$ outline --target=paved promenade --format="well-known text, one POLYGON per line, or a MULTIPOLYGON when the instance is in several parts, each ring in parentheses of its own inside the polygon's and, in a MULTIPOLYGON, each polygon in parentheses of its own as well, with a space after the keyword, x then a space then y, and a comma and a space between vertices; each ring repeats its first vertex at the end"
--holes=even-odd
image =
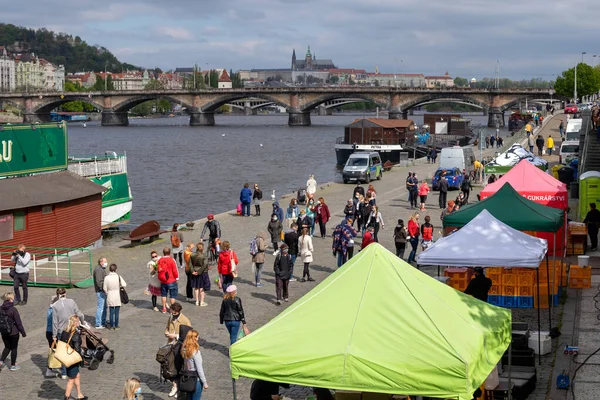
MULTIPOLYGON (((118 264, 118 271, 127 282, 131 303, 121 308, 120 331, 102 331, 110 348, 115 350, 115 364, 109 365, 102 361, 97 371, 81 370, 82 392, 92 399, 120 399, 124 381, 130 376, 140 377, 145 399, 168 399, 169 384, 160 384, 158 379, 159 365, 154 359, 156 350, 166 342, 163 334, 168 316, 152 311, 150 297, 144 294, 148 279, 146 265, 151 249, 159 250, 171 244, 166 234, 157 242, 132 248, 118 237, 107 240, 104 248, 94 251, 93 259, 106 256, 109 262, 118 264)), ((311 266, 311 274, 317 282, 290 282, 290 302, 279 306, 275 305, 275 284, 272 266, 274 259, 269 249, 265 266, 264 287, 256 288, 252 283, 251 260, 248 250, 248 243, 258 231, 266 229, 270 213, 270 201, 263 204, 261 217, 241 218, 230 212, 215 216, 221 222, 223 239, 230 241, 240 260, 240 277, 235 281, 244 304, 249 328, 254 330, 266 323, 336 270, 336 261, 331 252, 331 231, 343 218, 343 207, 352 194, 354 185, 319 184, 316 197, 324 197, 332 214, 327 238, 314 237, 314 262, 311 266)), ((0 374, 0 399, 24 398, 62 399, 65 381, 42 376, 46 366, 47 348, 45 336, 46 313, 53 289, 31 288, 28 306, 19 307, 28 336, 20 341, 18 363, 23 367, 20 371, 12 372, 5 369, 0 374)), ((183 314, 189 317, 195 329, 199 330, 202 340, 202 352, 209 388, 203 395, 203 399, 232 399, 232 389, 228 360, 228 334, 224 326, 218 324, 221 293, 215 285, 206 300, 209 306, 200 308, 184 301, 184 283, 182 281, 179 300, 183 305, 183 314)), ((409 209, 404 181, 408 170, 415 171, 420 179, 431 178, 436 166, 420 160, 417 165, 386 172, 382 180, 373 182, 378 194, 377 200, 386 226, 379 232, 380 243, 390 250, 394 248, 392 235, 397 218, 403 218, 407 222, 413 211, 409 209)), ((75 299, 91 324, 95 323, 96 297, 91 289, 69 289, 68 296, 75 299)), ((425 215, 431 215, 435 228, 434 239, 439 237, 440 224, 437 192, 432 192, 428 200, 428 211, 420 212, 422 220, 425 215)), ((536 310, 519 309, 514 311, 513 320, 535 321, 536 310)), ((185 243, 198 241, 204 219, 196 222, 194 230, 184 232, 185 243)), ((238 399, 248 399, 251 381, 241 378, 238 383, 238 399)), ((285 394, 292 399, 304 399, 308 392, 306 388, 293 387, 285 394)), ((539 372, 539 399, 545 398, 547 379, 539 372)), ((542 372, 550 372, 552 357, 546 355, 542 372)), ((286 208, 291 196, 279 199, 282 208, 286 208)), ((542 326, 546 330, 548 313, 544 312, 542 326)), ((437 268, 424 268, 431 275, 437 273, 437 268)), ((447 199, 453 199, 459 192, 450 192, 447 199)), ((561 309, 557 307, 553 321, 560 315, 561 309)), ((217 276, 214 268, 210 273, 212 280, 217 276)), ((308 335, 312 321, 306 320, 308 335)), ((470 195, 475 201, 477 190, 470 195)), ((492 151, 486 150, 483 155, 491 155, 492 151)), ((10 287, 2 287, 0 291, 8 291, 10 287)))

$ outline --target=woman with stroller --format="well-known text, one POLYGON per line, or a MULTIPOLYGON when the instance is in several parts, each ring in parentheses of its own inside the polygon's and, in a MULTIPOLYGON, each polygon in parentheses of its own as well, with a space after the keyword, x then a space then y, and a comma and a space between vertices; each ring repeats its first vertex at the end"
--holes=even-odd
MULTIPOLYGON (((82 340, 77 328, 80 326, 80 320, 78 315, 72 315, 69 320, 67 327, 61 334, 59 340, 60 340, 70 345, 77 353, 81 354, 81 350, 82 340)), ((68 381, 67 382, 65 392, 65 400, 71 399, 71 393, 74 385, 77 393, 76 400, 86 400, 89 398, 81 393, 80 376, 80 363, 76 363, 66 368, 68 381)))
POLYGON ((117 265, 113 263, 109 267, 109 274, 105 277, 103 287, 104 292, 107 294, 107 304, 109 308, 109 319, 112 330, 119 330, 119 316, 121 305, 120 287, 127 287, 125 280, 116 273, 117 269, 117 265))
POLYGON ((199 333, 195 330, 191 330, 187 334, 184 340, 181 350, 181 354, 184 360, 184 369, 182 375, 192 377, 195 381, 195 391, 187 393, 187 400, 200 400, 203 390, 208 389, 207 381, 204 373, 202 361, 198 340, 199 333))

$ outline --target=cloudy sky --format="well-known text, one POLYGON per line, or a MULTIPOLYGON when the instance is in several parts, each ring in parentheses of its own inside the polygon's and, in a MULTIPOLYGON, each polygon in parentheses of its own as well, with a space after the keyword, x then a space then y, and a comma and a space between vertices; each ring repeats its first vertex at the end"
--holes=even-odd
POLYGON ((442 74, 447 71, 453 76, 482 78, 493 77, 498 59, 502 77, 517 79, 543 78, 552 79, 581 59, 581 52, 586 51, 586 62, 598 64, 599 57, 593 58, 593 54, 600 53, 596 16, 600 15, 600 1, 576 0, 452 0, 236 0, 218 1, 196 0, 60 0, 27 0, 26 4, 18 2, 4 2, 0 18, 4 22, 35 28, 42 27, 79 36, 90 44, 98 44, 109 48, 120 60, 141 66, 168 69, 198 64, 201 68, 225 68, 240 69, 289 67, 293 48, 303 58, 308 44, 318 58, 331 58, 339 68, 361 68, 372 72, 378 65, 380 72, 400 72, 442 74))

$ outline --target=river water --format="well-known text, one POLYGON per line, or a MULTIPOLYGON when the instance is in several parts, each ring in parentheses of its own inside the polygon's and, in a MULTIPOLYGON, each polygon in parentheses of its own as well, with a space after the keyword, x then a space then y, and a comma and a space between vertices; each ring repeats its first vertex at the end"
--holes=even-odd
MULTIPOLYGON (((343 136, 343 127, 364 115, 339 113, 332 116, 311 116, 312 125, 308 127, 289 127, 287 114, 247 116, 217 115, 215 127, 189 127, 189 117, 130 119, 129 127, 102 127, 99 122, 88 122, 85 129, 79 122, 68 125, 70 155, 85 155, 102 154, 106 151, 126 152, 128 159, 128 175, 134 202, 130 224, 137 225, 155 218, 165 227, 177 222, 181 223, 205 217, 209 213, 218 213, 234 209, 239 201, 239 193, 245 182, 256 183, 263 189, 264 199, 270 199, 273 189, 277 198, 304 186, 311 173, 319 184, 332 181, 341 182, 341 173, 336 167, 334 144, 337 137, 343 136)), ((487 116, 469 115, 474 125, 487 123, 487 116)), ((418 125, 423 123, 423 115, 409 116, 418 125)))

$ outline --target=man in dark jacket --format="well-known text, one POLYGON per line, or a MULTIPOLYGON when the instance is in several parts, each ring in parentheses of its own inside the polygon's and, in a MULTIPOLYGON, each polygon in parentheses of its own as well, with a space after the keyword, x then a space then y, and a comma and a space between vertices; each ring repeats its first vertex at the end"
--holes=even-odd
POLYGON ((446 206, 446 201, 448 190, 448 182, 446 178, 442 175, 439 180, 439 203, 440 209, 444 209, 446 206))
POLYGON ((257 379, 252 383, 250 395, 250 400, 280 400, 284 398, 279 393, 279 387, 288 388, 291 386, 287 384, 265 381, 257 379))
POLYGON ((250 215, 250 206, 252 199, 252 192, 249 188, 249 183, 245 183, 243 188, 240 193, 240 201, 242 205, 242 216, 246 216, 249 217, 250 215))
POLYGON ((16 365, 17 354, 19 338, 19 332, 23 337, 27 337, 19 314, 13 303, 14 299, 14 293, 8 293, 2 297, 4 301, 0 309, 0 315, 7 318, 3 318, 11 331, 7 333, 2 332, 2 337, 5 347, 0 357, 0 369, 5 365, 4 363, 10 352, 11 355, 11 364, 10 371, 16 371, 22 367, 16 365))
POLYGON ((463 181, 461 184, 461 191, 463 192, 465 199, 465 205, 466 203, 467 205, 470 192, 473 188, 468 174, 465 172, 463 175, 463 181))
POLYGON ((352 196, 352 198, 354 198, 356 197, 356 193, 358 193, 363 196, 365 196, 365 191, 363 187, 361 186, 360 182, 357 182, 357 186, 354 189, 352 196))
POLYGON ((540 135, 539 134, 535 142, 538 149, 538 156, 542 156, 543 155, 542 153, 545 142, 542 136, 540 135))
POLYGON ((483 272, 483 268, 479 267, 474 268, 475 276, 469 283, 464 293, 472 296, 486 303, 488 298, 488 293, 492 285, 492 279, 485 277, 483 272))
POLYGON ((281 305, 281 299, 288 303, 288 288, 292 265, 292 260, 290 255, 288 246, 285 243, 280 246, 280 251, 275 260, 274 265, 274 270, 276 277, 276 289, 277 305, 281 305))
POLYGON ((597 250, 598 244, 598 235, 600 224, 600 211, 596 207, 596 203, 590 203, 590 210, 587 214, 583 222, 587 225, 588 234, 590 238, 591 246, 591 251, 597 250))
POLYGON ((102 257, 98 260, 98 264, 95 268, 93 272, 93 278, 94 286, 97 298, 97 303, 96 318, 95 329, 104 329, 107 324, 106 319, 107 313, 106 294, 103 289, 104 280, 107 274, 106 268, 108 264, 106 257, 102 257))
POLYGON ((292 262, 290 276, 290 281, 293 282, 297 280, 293 276, 293 271, 295 263, 298 253, 298 232, 297 234, 298 227, 298 223, 292 223, 290 229, 285 231, 284 236, 284 242, 288 247, 288 251, 291 257, 292 262))

